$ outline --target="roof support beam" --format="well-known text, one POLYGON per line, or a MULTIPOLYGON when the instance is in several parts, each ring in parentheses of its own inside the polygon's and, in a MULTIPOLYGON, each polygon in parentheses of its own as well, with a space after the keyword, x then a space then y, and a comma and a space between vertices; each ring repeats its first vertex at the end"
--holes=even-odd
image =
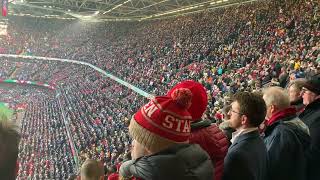
MULTIPOLYGON (((169 1, 167 0, 162 0, 162 1, 149 5, 142 8, 140 8, 136 10, 130 12, 124 15, 126 15, 131 14, 136 12, 139 11, 143 10, 147 8, 153 7, 153 6, 169 1)), ((158 12, 160 11, 156 11, 154 12, 158 12)))

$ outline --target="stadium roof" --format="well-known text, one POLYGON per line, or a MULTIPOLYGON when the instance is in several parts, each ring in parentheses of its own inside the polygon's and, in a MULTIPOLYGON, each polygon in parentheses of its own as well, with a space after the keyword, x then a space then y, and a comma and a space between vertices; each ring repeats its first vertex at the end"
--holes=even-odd
POLYGON ((37 16, 45 16, 74 17, 82 19, 93 19, 106 21, 111 20, 139 20, 154 19, 170 17, 214 8, 247 2, 256 1, 254 0, 12 0, 10 6, 12 5, 13 13, 17 15, 21 15, 25 14, 37 16))

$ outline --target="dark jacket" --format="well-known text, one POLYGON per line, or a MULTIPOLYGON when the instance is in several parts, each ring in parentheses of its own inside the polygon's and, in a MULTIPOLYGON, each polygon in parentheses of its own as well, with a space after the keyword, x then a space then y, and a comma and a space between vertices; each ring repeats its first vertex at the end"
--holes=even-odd
POLYGON ((226 157, 224 163, 224 167, 223 180, 266 180, 267 174, 267 151, 264 143, 259 134, 258 130, 238 136, 232 144, 229 149, 226 157))
POLYGON ((223 173, 224 159, 227 153, 229 143, 225 135, 215 124, 210 124, 212 123, 208 120, 202 120, 198 122, 196 122, 191 124, 191 130, 190 143, 195 143, 200 145, 202 149, 204 149, 209 155, 214 165, 215 174, 214 175, 214 180, 221 180, 222 174, 223 173))
POLYGON ((300 99, 294 102, 291 102, 290 105, 296 109, 298 114, 299 114, 303 111, 305 106, 304 107, 303 100, 301 97, 300 99))
POLYGON ((125 177, 130 177, 131 175, 139 179, 148 180, 209 180, 213 179, 213 166, 210 158, 206 152, 202 150, 200 146, 196 144, 179 144, 171 147, 158 153, 148 156, 144 156, 135 160, 128 161, 124 163, 120 168, 120 176, 125 177))
POLYGON ((219 129, 221 129, 226 136, 230 147, 231 144, 232 134, 232 133, 236 131, 235 130, 229 126, 229 122, 225 121, 220 124, 219 125, 219 129))
POLYGON ((308 127, 296 116, 296 110, 293 108, 288 108, 288 110, 293 109, 293 111, 291 112, 284 110, 279 112, 275 114, 270 118, 274 121, 266 127, 264 141, 266 145, 268 153, 268 179, 277 180, 282 180, 286 179, 295 180, 305 180, 307 175, 306 170, 306 159, 304 153, 308 147, 310 143, 310 139, 308 127))
POLYGON ((306 106, 305 110, 299 115, 299 117, 309 128, 311 140, 311 146, 310 144, 308 151, 307 149, 306 155, 308 163, 308 179, 311 180, 320 179, 320 164, 319 166, 320 158, 320 99, 318 99, 306 106))

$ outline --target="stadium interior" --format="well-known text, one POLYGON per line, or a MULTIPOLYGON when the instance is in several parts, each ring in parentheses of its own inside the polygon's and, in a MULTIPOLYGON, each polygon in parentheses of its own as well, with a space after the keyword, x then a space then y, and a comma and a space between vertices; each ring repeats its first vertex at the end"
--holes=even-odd
MULTIPOLYGON (((320 2, 316 0, 128 0, 2 0, 0 23, 0 118, 4 117, 18 126, 18 131, 21 137, 19 145, 15 176, 17 180, 42 179, 80 179, 84 170, 80 171, 89 158, 99 162, 103 167, 103 178, 109 180, 124 176, 122 164, 135 160, 132 151, 134 142, 139 141, 130 128, 140 112, 146 110, 142 117, 148 118, 147 106, 160 96, 177 99, 174 95, 168 95, 168 91, 184 80, 191 80, 200 84, 204 87, 206 99, 205 110, 199 118, 214 125, 228 143, 222 156, 222 165, 228 149, 234 140, 232 132, 245 133, 227 122, 229 118, 234 118, 234 95, 240 92, 263 93, 263 89, 277 86, 290 94, 290 85, 298 79, 304 79, 305 83, 299 95, 299 101, 303 108, 296 111, 300 118, 309 128, 312 147, 319 147, 317 154, 320 154, 320 144, 314 144, 313 132, 320 132, 320 126, 316 129, 305 119, 304 113, 309 113, 310 101, 319 102, 320 45, 320 2), (315 94, 308 102, 304 98, 311 93, 315 94), (313 80, 317 76, 318 81, 313 80)), ((207 151, 214 166, 214 179, 229 180, 226 165, 224 173, 212 158, 212 154, 207 151)), ((267 118, 258 128, 265 143, 263 126, 271 125, 267 118)), ((131 176, 124 179, 149 180, 132 172, 131 176)), ((168 177, 154 175, 152 179, 171 179, 168 177)), ((266 100, 266 118, 271 111, 266 100)), ((276 179, 278 178, 256 178, 256 180, 276 179)), ((319 103, 314 111, 319 114, 319 103)), ((245 116, 241 109, 237 115, 245 116)), ((140 124, 142 129, 151 127, 140 124)), ((320 160, 319 156, 312 156, 315 160, 320 160)), ((0 179, 7 179, 1 173, 0 179)), ((196 95, 192 94, 192 104, 196 95)), ((160 106, 161 98, 156 104, 160 106)), ((315 121, 320 122, 319 115, 315 121)), ((191 134, 193 133, 191 121, 191 134)))

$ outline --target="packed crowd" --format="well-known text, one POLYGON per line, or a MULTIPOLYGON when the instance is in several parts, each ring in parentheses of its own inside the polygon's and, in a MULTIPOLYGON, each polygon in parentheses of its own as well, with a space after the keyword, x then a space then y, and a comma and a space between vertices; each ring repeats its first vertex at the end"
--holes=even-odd
POLYGON ((4 79, 11 76, 11 75, 15 70, 14 68, 17 66, 13 66, 11 62, 7 60, 3 60, 2 62, 1 60, 2 66, 0 68, 0 78, 3 79, 4 79))
MULTIPOLYGON (((18 177, 22 179, 27 178, 60 178, 65 179, 77 173, 70 147, 61 147, 64 143, 68 144, 68 138, 63 130, 65 127, 63 120, 62 113, 64 113, 69 126, 72 137, 70 140, 74 142, 75 148, 78 152, 80 163, 84 162, 85 158, 93 158, 103 160, 105 169, 111 169, 113 165, 120 163, 129 154, 131 141, 125 129, 128 118, 140 104, 145 100, 129 89, 119 85, 115 81, 105 78, 94 70, 88 67, 77 65, 63 64, 47 62, 45 66, 50 72, 41 72, 43 66, 37 66, 31 71, 26 70, 20 71, 25 73, 25 77, 30 77, 30 80, 36 80, 34 74, 41 74, 42 77, 48 78, 50 83, 55 83, 60 87, 58 91, 53 91, 35 86, 26 86, 16 89, 17 85, 3 84, 8 89, 2 91, 3 95, 0 100, 11 103, 25 102, 28 104, 22 128, 23 132, 21 149, 20 150, 20 165, 27 168, 20 168, 18 177), (43 125, 45 129, 49 128, 53 138, 58 140, 48 142, 48 133, 40 129, 43 125), (62 162, 67 165, 63 167, 59 167, 57 171, 53 170, 56 164, 55 162, 62 162), (42 122, 48 122, 50 118, 54 120, 53 124, 39 124, 38 119, 42 122), (46 154, 45 160, 38 162, 38 156, 46 154), (53 144, 55 150, 54 153, 46 150, 53 148, 48 144, 53 144), (36 140, 32 139, 35 131, 39 131, 36 140), (62 156, 56 156, 65 153, 69 154, 60 161, 62 156), (57 104, 57 100, 61 100, 62 108, 57 104), (39 116, 42 114, 48 114, 48 116, 39 116), (57 172, 63 173, 57 177, 57 172), (37 147, 35 150, 29 147, 37 147), (31 117, 34 112, 38 113, 31 117), (69 163, 71 158, 72 164, 69 163)), ((21 64, 26 63, 11 63, 10 69, 19 69, 21 64)), ((25 64, 42 64, 35 59, 25 64)), ((9 76, 2 76, 5 80, 9 76)))
POLYGON ((71 74, 77 71, 77 65, 75 65, 68 63, 48 61, 42 61, 29 59, 13 58, 8 58, 0 57, 0 61, 3 65, 0 70, 0 79, 4 80, 6 79, 10 79, 24 81, 32 81, 51 84, 55 86, 58 82, 66 78, 71 74))
POLYGON ((19 161, 19 166, 18 179, 68 179, 70 175, 75 173, 77 171, 71 150, 66 132, 66 128, 63 122, 61 111, 57 110, 60 108, 58 102, 54 100, 43 99, 39 102, 29 102, 26 111, 21 128, 21 133, 22 139, 20 144, 19 161))
MULTIPOLYGON (((224 8, 176 18, 149 22, 94 24, 83 24, 79 22, 67 22, 50 20, 52 24, 40 19, 12 17, 8 32, 7 41, 0 41, 0 47, 9 47, 6 53, 19 54, 27 53, 40 56, 66 58, 79 60, 91 63, 140 88, 155 95, 163 95, 174 85, 185 79, 191 79, 201 82, 206 88, 208 95, 208 110, 203 117, 219 123, 229 111, 224 109, 228 103, 229 96, 239 91, 251 91, 260 89, 264 84, 272 84, 284 87, 291 81, 297 78, 310 77, 319 73, 320 60, 319 1, 287 1, 282 3, 278 1, 265 1, 224 8)), ((4 59, 5 66, 0 67, 0 78, 9 78, 22 80, 35 80, 57 84, 60 90, 58 94, 62 104, 62 108, 70 125, 74 141, 82 161, 87 158, 99 159, 103 161, 106 168, 119 164, 121 160, 126 159, 131 146, 131 140, 128 135, 126 124, 134 113, 146 100, 130 90, 103 77, 88 67, 49 62, 33 63, 32 62, 14 63, 4 59)), ((75 172, 73 166, 66 165, 57 168, 64 171, 63 178, 75 172)), ((38 123, 36 119, 30 118, 25 121, 28 131, 34 131, 36 127, 29 126, 27 121, 38 123)), ((48 159, 59 159, 63 157, 47 152, 48 159)), ((57 151, 70 153, 70 146, 59 149, 57 141, 57 151)), ((41 177, 52 176, 52 172, 41 170, 41 177)), ((64 134, 62 130, 60 134, 53 134, 52 137, 62 140, 64 134)), ((27 152, 28 156, 23 158, 24 163, 28 162, 32 153, 27 152)), ((39 111, 54 113, 50 110, 38 107, 39 111)), ((67 164, 74 163, 67 155, 66 160, 67 164)), ((30 137, 39 146, 45 146, 30 137)), ((49 108, 56 107, 52 101, 49 108)), ((57 129, 66 128, 52 125, 57 129)), ((25 170, 20 172, 22 178, 25 170)), ((41 162, 31 162, 35 164, 41 164, 41 162)))
POLYGON ((13 31, 19 35, 11 37, 11 46, 18 51, 29 49, 34 55, 75 59, 92 63, 137 86, 153 94, 161 94, 171 86, 184 79, 193 79, 201 81, 210 92, 213 103, 225 93, 233 93, 239 89, 253 90, 272 80, 283 85, 288 73, 293 76, 303 77, 319 71, 317 65, 319 50, 318 31, 319 23, 317 17, 318 5, 316 1, 287 1, 283 3, 275 1, 266 1, 258 3, 247 4, 221 9, 211 12, 204 12, 196 15, 180 17, 173 20, 162 20, 154 22, 102 24, 86 24, 79 22, 66 25, 62 32, 60 27, 44 28, 47 22, 39 20, 35 21, 29 20, 12 25, 13 31), (18 38, 23 32, 31 32, 31 38, 18 38), (33 35, 34 27, 42 27, 33 35), (131 32, 127 29, 136 29, 131 32), (39 32, 45 35, 40 37, 39 32), (281 80, 279 74, 283 74, 281 80), (20 29, 17 33, 15 29, 20 29), (249 81, 244 81, 247 77, 249 81))
POLYGON ((14 106, 14 105, 23 103, 27 102, 31 100, 38 101, 37 99, 40 97, 47 98, 51 97, 53 94, 51 91, 47 92, 46 93, 47 89, 43 89, 35 87, 27 87, 29 86, 22 87, 14 84, 2 83, 1 82, 0 89, 1 96, 0 98, 0 102, 10 103, 10 104, 14 106))
POLYGON ((94 70, 82 71, 71 77, 65 80, 73 83, 61 85, 60 96, 62 100, 62 106, 66 113, 66 117, 70 123, 71 131, 73 135, 73 139, 79 152, 79 155, 82 163, 87 158, 99 159, 103 161, 106 168, 118 163, 119 159, 124 159, 125 154, 129 152, 131 143, 131 141, 127 133, 126 124, 130 116, 143 101, 143 98, 138 96, 135 92, 127 88, 117 84, 112 80, 98 76, 94 70))
POLYGON ((66 179, 72 174, 76 172, 73 159, 67 137, 65 127, 62 121, 61 111, 56 111, 60 108, 56 100, 54 100, 55 93, 52 92, 40 87, 30 86, 22 86, 11 84, 2 83, 0 87, 1 95, 0 102, 7 102, 13 109, 24 112, 23 119, 16 119, 16 123, 20 128, 21 141, 19 149, 20 149, 18 161, 18 179, 48 179, 57 178, 66 179), (25 104, 27 106, 22 106, 21 104, 25 104), (59 164, 63 161, 62 165, 59 164))

